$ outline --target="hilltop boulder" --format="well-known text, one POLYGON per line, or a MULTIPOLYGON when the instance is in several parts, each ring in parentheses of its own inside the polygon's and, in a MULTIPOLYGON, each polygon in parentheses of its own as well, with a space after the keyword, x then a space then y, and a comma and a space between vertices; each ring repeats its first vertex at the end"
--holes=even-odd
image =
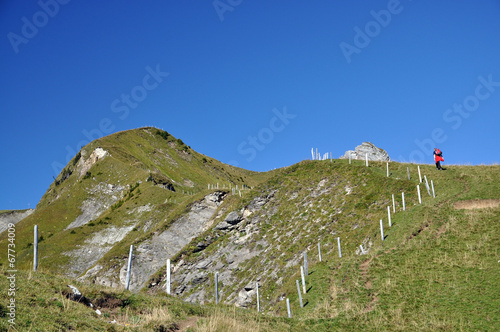
POLYGON ((346 151, 344 155, 339 158, 344 159, 349 159, 349 154, 351 154, 351 159, 356 160, 365 160, 367 154, 368 156, 368 160, 375 161, 387 161, 387 162, 391 160, 387 152, 383 149, 377 147, 373 144, 369 142, 363 142, 362 144, 356 147, 354 151, 350 150, 346 151))

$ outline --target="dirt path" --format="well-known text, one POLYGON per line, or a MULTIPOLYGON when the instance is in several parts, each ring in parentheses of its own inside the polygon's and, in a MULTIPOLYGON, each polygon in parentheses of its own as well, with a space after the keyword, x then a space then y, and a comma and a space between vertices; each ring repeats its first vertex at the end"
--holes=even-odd
POLYGON ((360 264, 360 272, 362 277, 365 282, 365 288, 368 290, 371 297, 370 301, 367 306, 364 310, 365 313, 372 311, 378 301, 377 293, 372 293, 373 286, 368 274, 369 264, 371 263, 372 259, 372 258, 369 259, 360 264))
POLYGON ((191 316, 185 320, 181 321, 178 323, 177 324, 177 331, 182 332, 188 331, 186 330, 190 328, 195 328, 198 320, 199 320, 200 317, 195 316, 191 316))

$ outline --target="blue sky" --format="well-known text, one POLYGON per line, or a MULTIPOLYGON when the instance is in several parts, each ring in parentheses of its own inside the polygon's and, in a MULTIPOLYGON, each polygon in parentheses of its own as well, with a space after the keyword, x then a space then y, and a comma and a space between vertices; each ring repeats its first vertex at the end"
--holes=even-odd
POLYGON ((247 169, 262 171, 289 165, 311 157, 311 147, 338 156, 367 140, 386 150, 393 160, 432 163, 432 147, 440 147, 444 151, 445 164, 490 164, 499 161, 500 81, 500 0, 317 1, 250 1, 246 0, 188 1, 103 1, 55 0, 25 1, 8 0, 0 2, 0 101, 2 116, 0 136, 0 173, 4 190, 0 194, 0 209, 21 209, 35 206, 61 168, 89 140, 118 131, 145 126, 159 127, 180 138, 198 152, 247 169))

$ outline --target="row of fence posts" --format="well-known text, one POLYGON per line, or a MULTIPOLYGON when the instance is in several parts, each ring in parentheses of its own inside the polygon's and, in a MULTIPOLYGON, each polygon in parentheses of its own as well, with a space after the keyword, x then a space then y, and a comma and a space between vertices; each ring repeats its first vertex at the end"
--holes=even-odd
MULTIPOLYGON (((227 189, 243 190, 247 190, 251 188, 246 185, 244 184, 240 185, 233 185, 230 183, 227 189)), ((207 184, 207 189, 219 189, 219 183, 215 183, 217 184, 207 184)), ((226 185, 224 183, 221 188, 222 189, 226 189, 226 185)))
MULTIPOLYGON (((304 263, 300 267, 303 294, 306 294, 306 282, 305 278, 308 274, 308 265, 307 252, 303 252, 304 263)), ((33 270, 37 272, 38 262, 38 225, 34 225, 34 253, 33 270)), ((127 265, 127 272, 125 284, 125 288, 129 291, 133 253, 133 244, 130 247, 127 265)), ((167 294, 171 295, 171 264, 170 259, 167 259, 166 276, 166 288, 167 294)), ((219 304, 218 271, 215 274, 215 303, 219 304)), ((424 174, 425 183, 428 193, 431 197, 430 189, 432 188, 432 195, 435 199, 435 194, 433 182, 431 179, 431 188, 430 187, 426 176, 424 174)), ((257 311, 260 312, 259 284, 256 281, 257 311)), ((297 289, 299 297, 300 306, 303 307, 302 295, 300 292, 299 280, 296 280, 297 289)), ((338 251, 339 258, 342 258, 341 244, 340 237, 337 237, 338 251)), ((389 227, 392 227, 390 206, 387 206, 388 220, 389 227)), ((380 229, 382 242, 384 240, 383 220, 380 219, 380 229)), ((289 298, 286 298, 288 317, 291 317, 291 312, 289 298)), ((318 254, 319 262, 322 262, 321 249, 321 244, 318 242, 318 254)), ((402 194, 402 210, 405 211, 405 196, 403 191, 402 194)), ((421 201, 420 185, 417 185, 417 190, 420 205, 422 200, 421 201)), ((392 194, 392 199, 393 213, 395 213, 395 201, 394 194, 392 194)), ((418 166, 419 179, 421 183, 423 182, 421 176, 420 167, 418 166)), ((362 245, 360 245, 361 254, 366 254, 366 253, 362 245)), ((409 167, 407 167, 408 178, 410 179, 409 167)), ((389 176, 389 168, 387 162, 387 176, 389 176)), ((233 190, 239 187, 236 184, 236 186, 233 190)), ((368 165, 368 160, 366 156, 366 161, 368 165)))

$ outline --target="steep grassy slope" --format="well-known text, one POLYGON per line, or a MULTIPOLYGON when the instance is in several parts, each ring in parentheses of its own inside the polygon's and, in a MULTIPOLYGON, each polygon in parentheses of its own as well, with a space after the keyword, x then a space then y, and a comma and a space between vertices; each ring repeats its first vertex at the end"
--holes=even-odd
MULTIPOLYGON (((440 172, 430 165, 420 165, 422 175, 433 181, 437 198, 428 195, 424 184, 420 184, 423 202, 419 205, 416 188, 418 181, 417 165, 391 163, 388 178, 385 163, 370 163, 370 168, 356 160, 350 166, 347 160, 307 161, 268 173, 254 173, 227 166, 193 151, 176 139, 151 127, 113 135, 91 143, 66 168, 47 192, 34 213, 16 226, 17 268, 28 271, 31 261, 32 225, 39 224, 43 240, 40 244, 42 273, 19 272, 19 330, 53 330, 73 328, 80 330, 165 330, 191 322, 198 331, 265 331, 402 330, 500 330, 499 270, 500 206, 473 210, 455 208, 457 202, 486 199, 500 200, 500 166, 451 166, 440 172), (193 211, 207 209, 201 202, 215 194, 222 198, 207 221, 205 229, 173 257, 173 297, 166 296, 164 289, 165 274, 163 265, 141 291, 133 293, 53 276, 64 267, 66 274, 80 275, 68 270, 76 258, 61 253, 73 248, 87 248, 98 237, 113 231, 115 240, 96 262, 115 275, 124 268, 130 243, 139 248, 134 262, 148 259, 144 254, 157 238, 193 211), (101 306, 105 315, 97 317, 90 309, 66 300, 63 295, 66 283, 74 283, 94 302, 103 303, 104 298, 121 300, 121 305, 111 308, 101 306), (307 293, 302 295, 305 306, 300 308, 296 287, 304 252, 308 255, 307 293), (82 201, 103 207, 99 216, 81 225, 64 230, 82 215, 82 201), (110 153, 86 169, 97 146, 110 153), (218 272, 221 304, 215 307, 213 278, 218 272), (261 313, 256 313, 255 282, 259 283, 261 313), (251 189, 233 193, 228 184, 248 185, 251 189), (290 298, 293 319, 287 319, 285 298, 290 298), (178 298, 206 304, 202 306, 184 304, 178 298), (388 225, 387 206, 391 207, 392 226, 388 225), (207 185, 217 183, 225 189, 207 189, 207 185), (341 240, 342 258, 338 256, 337 237, 341 240), (402 211, 402 191, 406 199, 406 211, 402 211), (384 225, 384 240, 380 235, 380 218, 384 225), (169 180, 176 192, 164 188, 169 180), (394 194, 396 213, 392 213, 392 194, 394 194), (322 263, 318 258, 318 242, 322 252, 322 263), (153 174, 158 181, 145 181, 153 174), (120 324, 109 324, 115 318, 120 324), (235 303, 248 309, 235 308, 235 303), (409 167, 411 179, 406 178, 409 167)), ((7 294, 1 292, 0 327, 7 328, 7 294)), ((6 234, 0 236, 0 250, 6 252, 6 234)), ((7 274, 6 260, 2 254, 2 273, 7 274)), ((7 280, 2 276, 0 288, 7 289, 7 280)))
MULTIPOLYGON (((64 271, 75 277, 85 271, 85 267, 73 267, 71 255, 61 255, 72 248, 83 246, 107 229, 120 234, 110 241, 114 244, 120 243, 126 235, 125 247, 131 244, 136 238, 161 227, 172 220, 173 216, 181 214, 184 210, 204 193, 208 193, 207 186, 219 183, 221 187, 247 186, 251 188, 269 175, 244 170, 224 164, 195 152, 180 140, 173 137, 166 132, 153 128, 143 128, 114 134, 92 142, 83 148, 68 164, 43 196, 34 213, 16 225, 16 233, 17 263, 20 268, 28 269, 32 263, 33 228, 35 224, 39 226, 40 244, 40 266, 55 272, 64 271), (142 207, 142 213, 137 213, 137 209, 142 207), (143 227, 144 232, 136 232, 143 227), (98 155, 98 150, 105 156, 98 155)), ((7 235, 4 231, 0 236, 0 250, 6 251, 7 235)), ((1 255, 0 264, 6 264, 6 257, 1 255)), ((109 246, 101 249, 100 255, 109 250, 109 246)))

